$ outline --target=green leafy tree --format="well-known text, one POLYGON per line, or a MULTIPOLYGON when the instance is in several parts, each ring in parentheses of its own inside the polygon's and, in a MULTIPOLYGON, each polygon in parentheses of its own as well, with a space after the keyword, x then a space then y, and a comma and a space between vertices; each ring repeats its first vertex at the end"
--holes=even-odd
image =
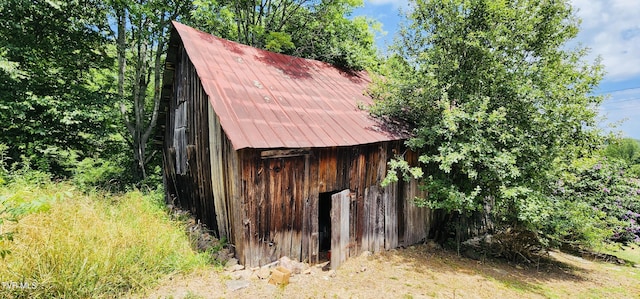
POLYGON ((117 96, 126 131, 124 135, 131 148, 134 164, 134 169, 139 178, 146 178, 148 165, 155 155, 156 151, 149 151, 149 144, 157 122, 161 91, 161 78, 163 70, 163 61, 166 50, 171 20, 177 19, 188 14, 191 8, 190 1, 128 0, 113 0, 108 2, 110 9, 110 15, 115 21, 115 29, 110 33, 115 41, 117 56, 117 96))
POLYGON ((623 139, 613 140, 609 143, 605 149, 604 154, 608 157, 613 159, 617 159, 625 161, 628 165, 640 164, 640 142, 632 138, 621 138, 623 139))
MULTIPOLYGON (((383 75, 371 92, 377 100, 371 112, 407 126, 413 135, 406 144, 420 153, 418 171, 400 158, 392 163, 396 171, 413 171, 413 175, 421 178, 422 185, 429 193, 422 203, 433 208, 464 214, 479 210, 488 199, 494 203, 493 211, 499 224, 539 231, 544 223, 544 213, 547 209, 549 188, 555 161, 571 161, 601 144, 601 138, 596 129, 597 107, 603 99, 591 93, 602 77, 602 67, 598 62, 591 64, 583 61, 588 50, 582 48, 570 49, 565 44, 577 35, 579 22, 568 1, 415 0, 395 48, 395 54, 383 69, 383 75)), ((397 180, 393 175, 386 182, 397 180)))
POLYGON ((286 54, 325 61, 345 68, 360 69, 373 65, 376 60, 376 51, 372 29, 377 25, 363 17, 349 18, 354 8, 363 5, 363 0, 335 0, 331 1, 321 0, 291 0, 279 1, 267 0, 221 1, 209 0, 196 0, 190 24, 218 36, 252 46, 286 54))
POLYGON ((8 163, 31 162, 32 167, 59 175, 66 175, 66 165, 71 155, 92 156, 100 153, 112 132, 110 119, 113 112, 109 107, 112 99, 102 87, 109 84, 107 80, 100 80, 112 62, 107 54, 105 34, 107 27, 104 7, 100 1, 45 1, 1 0, 0 5, 0 92, 0 143, 7 144, 8 163))
POLYGON ((640 141, 630 138, 623 138, 621 139, 614 139, 610 141, 604 151, 605 156, 610 159, 624 161, 625 165, 625 174, 629 177, 640 179, 640 141))

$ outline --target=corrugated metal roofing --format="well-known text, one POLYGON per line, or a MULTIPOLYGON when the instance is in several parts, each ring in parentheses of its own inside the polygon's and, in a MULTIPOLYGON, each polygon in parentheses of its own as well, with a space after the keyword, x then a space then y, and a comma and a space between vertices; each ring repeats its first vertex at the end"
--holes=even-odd
POLYGON ((364 94, 370 80, 366 72, 347 73, 327 63, 269 52, 216 37, 179 23, 172 22, 182 41, 186 51, 200 78, 214 111, 218 115, 222 127, 236 150, 244 148, 295 148, 347 146, 402 139, 403 135, 382 129, 382 125, 357 106, 370 104, 373 100, 364 94))

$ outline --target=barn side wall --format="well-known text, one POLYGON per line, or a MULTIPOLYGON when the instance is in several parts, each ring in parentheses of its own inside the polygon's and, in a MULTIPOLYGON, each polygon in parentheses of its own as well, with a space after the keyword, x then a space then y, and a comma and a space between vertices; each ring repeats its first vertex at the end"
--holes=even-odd
MULTIPOLYGON (((232 232, 243 231, 243 225, 241 220, 243 219, 243 208, 239 192, 240 186, 239 157, 221 126, 219 119, 210 105, 208 105, 209 125, 209 142, 208 147, 211 154, 210 158, 211 162, 211 181, 202 183, 210 183, 213 188, 213 199, 216 216, 218 232, 218 236, 226 238, 230 244, 241 243, 244 238, 244 234, 234 234, 232 232)), ((242 254, 241 248, 235 250, 237 254, 242 254)))
POLYGON ((234 235, 243 234, 244 242, 234 244, 243 254, 237 257, 248 266, 264 265, 283 256, 313 263, 319 262, 319 244, 318 209, 320 193, 350 190, 349 214, 348 223, 349 239, 347 243, 346 257, 355 256, 366 250, 375 252, 417 242, 427 237, 431 212, 425 208, 417 208, 408 200, 419 194, 415 182, 393 184, 383 188, 380 184, 386 175, 388 160, 405 149, 400 142, 387 142, 360 146, 297 150, 265 150, 245 149, 240 152, 241 177, 240 199, 243 210, 243 232, 235 231, 234 235))
POLYGON ((164 179, 168 202, 177 204, 183 209, 188 210, 211 229, 217 231, 217 224, 213 198, 214 188, 211 183, 212 172, 209 145, 209 125, 208 98, 203 89, 194 67, 189 60, 187 55, 180 43, 172 41, 166 64, 165 79, 163 90, 163 100, 162 113, 164 120, 159 124, 164 130, 163 154, 164 168, 164 179))

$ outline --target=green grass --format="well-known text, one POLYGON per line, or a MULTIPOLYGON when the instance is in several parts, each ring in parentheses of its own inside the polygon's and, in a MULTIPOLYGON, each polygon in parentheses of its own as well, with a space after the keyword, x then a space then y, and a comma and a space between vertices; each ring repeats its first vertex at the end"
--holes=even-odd
POLYGON ((640 246, 637 244, 631 244, 628 246, 623 246, 614 250, 606 252, 613 255, 628 262, 638 265, 640 265, 640 246))
POLYGON ((184 224, 170 219, 162 204, 162 194, 156 192, 146 196, 140 192, 130 192, 124 195, 112 196, 96 194, 86 195, 78 191, 69 183, 47 183, 35 185, 17 183, 0 187, 0 203, 4 202, 4 207, 17 206, 37 208, 27 209, 16 222, 6 221, 0 225, 0 231, 13 232, 13 240, 0 240, 0 249, 7 249, 11 252, 0 262, 0 297, 48 298, 53 297, 79 298, 114 297, 139 292, 156 284, 159 279, 170 273, 187 271, 206 266, 209 262, 208 255, 193 251, 184 229, 184 224), (28 283, 29 288, 11 287, 6 283, 28 283))
POLYGON ((612 297, 610 296, 616 297, 613 295, 626 296, 631 295, 622 287, 603 287, 601 288, 595 288, 587 289, 578 295, 581 298, 592 298, 594 299, 612 297))

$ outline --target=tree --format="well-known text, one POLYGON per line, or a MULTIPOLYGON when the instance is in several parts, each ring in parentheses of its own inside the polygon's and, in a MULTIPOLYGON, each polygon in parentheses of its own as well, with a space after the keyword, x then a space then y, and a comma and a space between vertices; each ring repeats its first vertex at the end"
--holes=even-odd
MULTIPOLYGON (((399 158, 391 162, 393 171, 421 178, 421 184, 429 193, 422 203, 431 207, 465 215, 477 210, 488 201, 494 202, 493 209, 495 218, 500 224, 537 231, 543 226, 550 200, 548 196, 553 180, 554 165, 586 154, 603 142, 596 128, 597 107, 603 98, 590 94, 602 78, 602 67, 598 62, 591 64, 583 61, 588 50, 584 48, 569 49, 566 43, 577 35, 579 22, 568 1, 415 0, 394 51, 395 56, 390 59, 382 76, 372 91, 377 103, 371 108, 374 114, 405 124, 413 135, 407 142, 408 147, 420 153, 418 168, 399 158)), ((386 182, 398 179, 391 174, 386 182)))
POLYGON ((171 20, 187 15, 191 8, 190 1, 169 2, 156 0, 114 0, 109 3, 112 10, 112 15, 116 23, 116 30, 112 33, 114 37, 117 51, 117 74, 118 80, 117 93, 120 109, 128 134, 125 134, 133 152, 134 168, 143 179, 147 177, 146 167, 157 151, 147 151, 150 139, 157 123, 158 111, 160 102, 161 88, 162 65, 166 49, 171 20))
POLYGON ((2 0, 0 6, 0 60, 0 123, 0 142, 8 146, 7 154, 10 159, 9 163, 30 162, 32 167, 58 175, 66 175, 66 161, 72 156, 92 156, 100 153, 112 131, 109 120, 112 111, 109 107, 112 99, 103 87, 109 85, 108 80, 101 79, 112 62, 107 54, 105 32, 107 27, 105 11, 100 1, 44 1, 2 0))
POLYGON ((283 1, 265 0, 255 0, 233 1, 197 0, 192 15, 191 25, 221 37, 256 47, 300 57, 320 60, 351 69, 360 69, 372 65, 376 57, 376 50, 371 27, 374 23, 362 17, 348 18, 354 8, 363 4, 363 0, 287 0, 283 1))
POLYGON ((640 164, 640 141, 630 138, 623 138, 618 140, 612 140, 612 142, 607 145, 604 152, 606 156, 613 159, 617 159, 625 161, 629 165, 640 164))
POLYGON ((621 139, 612 139, 604 150, 604 155, 608 158, 614 160, 619 160, 624 161, 625 167, 625 174, 629 177, 639 179, 640 177, 640 141, 630 138, 623 138, 621 139))

